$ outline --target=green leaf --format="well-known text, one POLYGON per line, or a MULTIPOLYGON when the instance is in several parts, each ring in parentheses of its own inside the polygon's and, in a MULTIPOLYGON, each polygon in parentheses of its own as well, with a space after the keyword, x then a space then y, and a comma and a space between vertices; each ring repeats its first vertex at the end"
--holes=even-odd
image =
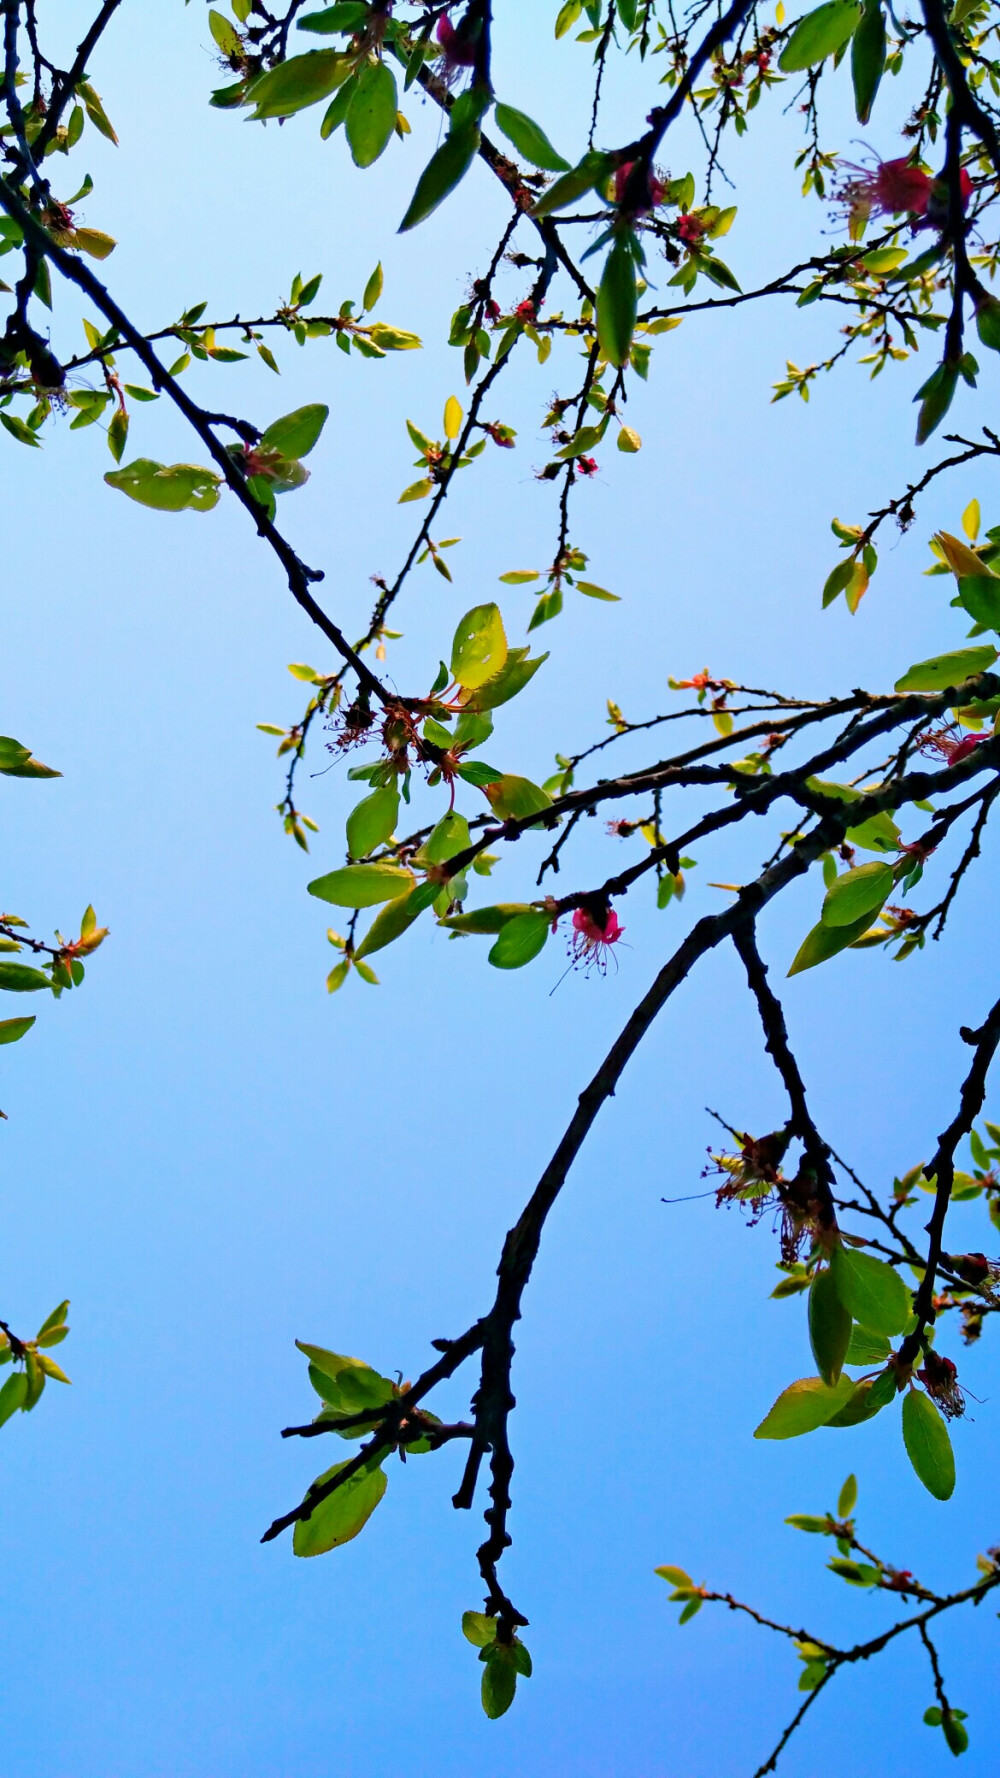
POLYGON ((108 426, 107 437, 109 448, 116 462, 120 463, 127 440, 129 422, 128 416, 122 409, 117 408, 108 426))
POLYGON ((414 887, 415 879, 411 871, 387 862, 345 866, 313 881, 307 887, 310 894, 335 905, 352 908, 362 908, 393 900, 408 893, 414 887))
MULTIPOLYGON (((366 283, 362 301, 362 310, 367 313, 373 310, 380 298, 383 288, 383 269, 380 261, 366 283)), ((416 336, 406 336, 411 339, 416 336)))
POLYGON ((386 63, 380 60, 363 66, 357 78, 345 121, 345 130, 355 164, 363 169, 370 166, 381 156, 394 131, 398 101, 395 77, 386 63))
POLYGON ((870 917, 866 915, 852 925, 835 927, 826 924, 821 920, 807 935, 797 953, 788 972, 791 976, 828 960, 852 944, 867 931, 870 925, 870 917))
POLYGON ((801 1379, 788 1386, 777 1399, 754 1433, 754 1437, 760 1439, 784 1439, 803 1435, 823 1425, 846 1404, 854 1392, 855 1384, 848 1378, 842 1375, 836 1385, 829 1388, 818 1376, 801 1379))
POLYGON ((948 653, 915 664, 894 684, 896 692, 937 692, 963 685, 968 680, 988 670, 1000 657, 996 648, 989 644, 948 653))
POLYGON ((433 829, 420 854, 420 862, 425 858, 430 864, 443 864, 467 848, 471 843, 470 831, 465 817, 453 810, 446 813, 433 829))
POLYGON ((858 1494, 858 1488, 856 1478, 853 1473, 847 1477, 841 1489, 838 1499, 837 1510, 838 1517, 842 1520, 849 1518, 853 1512, 857 1502, 858 1494))
POLYGON ((868 122, 885 67, 886 57, 886 32, 881 0, 867 0, 860 24, 854 32, 851 48, 851 63, 857 120, 863 124, 868 122))
POLYGON ((32 756, 30 750, 12 737, 0 736, 0 774, 17 777, 32 778, 46 778, 61 777, 61 772, 47 766, 32 756))
POLYGON ((289 116, 320 101, 345 81, 353 71, 352 59, 336 49, 310 51, 283 61, 255 78, 246 89, 245 101, 255 107, 253 115, 256 120, 289 116))
POLYGON ((694 1584, 690 1576, 683 1570, 678 1567, 670 1565, 660 1565, 653 1571, 675 1588, 691 1588, 694 1584))
POLYGON ((340 1414, 348 1415, 384 1406, 394 1398, 395 1390, 392 1382, 363 1361, 297 1340, 295 1345, 310 1361, 310 1380, 324 1400, 340 1414))
POLYGON ((836 928, 854 927, 860 921, 870 922, 881 909, 893 888, 895 879, 893 870, 888 864, 872 862, 851 869, 838 875, 827 891, 822 907, 821 920, 825 926, 836 928))
POLYGON ((980 340, 987 348, 1000 351, 1000 300, 987 294, 976 303, 976 323, 980 340))
POLYGON ((370 15, 366 0, 341 0, 319 12, 308 14, 299 20, 296 28, 316 34, 354 33, 363 27, 370 15))
MULTIPOLYGON (((360 1469, 346 1481, 343 1486, 320 1503, 308 1519, 297 1521, 293 1535, 293 1548, 295 1556, 310 1557, 324 1553, 353 1539, 363 1528, 383 1497, 387 1487, 387 1479, 382 1467, 360 1469)), ((333 1466, 316 1479, 314 1487, 326 1483, 346 1467, 346 1462, 333 1466)))
POLYGON ((915 1390, 909 1390, 904 1397, 902 1417, 903 1438, 908 1457, 919 1479, 934 1497, 943 1501, 949 1499, 955 1487, 955 1460, 946 1424, 938 1409, 928 1396, 915 1390))
POLYGON ((24 1370, 11 1375, 0 1390, 0 1427, 6 1422, 15 1411, 24 1407, 27 1394, 27 1377, 24 1370))
POLYGON ((455 188, 464 176, 476 155, 482 138, 477 124, 471 124, 462 129, 452 131, 437 149, 421 175, 408 208, 399 228, 399 232, 406 232, 425 220, 455 188))
POLYGON ((532 912, 530 904, 510 903, 484 907, 455 915, 448 915, 440 920, 439 924, 447 929, 466 934, 493 935, 500 933, 506 924, 516 916, 532 912))
POLYGON ((20 1018, 15 1018, 0 1020, 0 1045, 7 1044, 19 1041, 36 1022, 35 1016, 20 1018))
POLYGON ((503 667, 498 674, 475 691, 463 701, 463 709, 473 712, 485 712, 496 708, 518 695, 530 681, 538 669, 549 657, 548 652, 532 659, 527 648, 510 649, 503 667))
POLYGON ((231 21, 215 9, 210 9, 208 16, 209 27, 216 43, 225 57, 229 57, 241 52, 241 41, 231 21))
POLYGON ((888 811, 881 811, 856 827, 848 828, 845 837, 848 842, 855 846, 869 850, 882 852, 897 851, 901 840, 901 831, 888 811))
POLYGON ((808 1311, 810 1342, 820 1377, 830 1387, 836 1384, 841 1375, 851 1335, 852 1317, 842 1304, 831 1271, 828 1267, 817 1272, 810 1289, 808 1311))
POLYGON ((390 837, 395 829, 399 810, 399 793, 394 784, 377 789, 359 803, 347 818, 346 831, 348 850, 353 859, 362 859, 390 837))
POLYGON ((946 362, 937 367, 913 398, 921 402, 916 433, 916 443, 920 445, 925 442, 948 412, 956 389, 959 373, 958 367, 946 362))
POLYGON ((873 1384, 867 1380, 859 1383, 843 1408, 841 1409, 826 1422, 826 1428, 836 1429, 852 1427, 876 1415, 887 1403, 877 1397, 873 1401, 872 1396, 873 1384))
POLYGON ((476 1611, 465 1611, 462 1618, 462 1630, 468 1641, 474 1646, 480 1648, 487 1647, 496 1640, 497 1619, 476 1611))
POLYGON ((583 0, 565 0, 557 17, 555 28, 555 35, 558 39, 567 33, 580 17, 583 10, 583 0))
POLYGON ((322 140, 327 141, 344 122, 356 87, 356 76, 352 74, 336 91, 321 121, 320 134, 322 140))
POLYGON ((964 1713, 952 1712, 942 1716, 941 1727, 950 1751, 957 1756, 968 1750, 969 1744, 969 1736, 964 1724, 959 1718, 964 1713))
POLYGON ((590 150, 576 167, 556 181, 536 202, 531 213, 535 217, 541 218, 571 204, 605 181, 614 169, 611 157, 596 150, 590 150))
POLYGON ((516 820, 542 813, 552 806, 552 800, 545 791, 528 779, 512 774, 505 774, 484 788, 484 792, 496 816, 503 820, 516 820))
POLYGON ((541 128, 526 114, 510 106, 497 102, 495 109, 495 120, 498 127, 523 157, 536 167, 551 172, 570 172, 570 165, 555 149, 541 128))
POLYGON ((36 433, 17 416, 0 411, 0 424, 16 439, 23 444, 37 448, 41 448, 39 439, 36 433))
POLYGON ((858 27, 862 10, 850 0, 828 0, 797 22, 779 58, 779 68, 786 73, 802 72, 836 53, 850 38, 858 27))
POLYGON ((988 629, 1000 631, 1000 578, 992 575, 962 576, 958 580, 958 598, 975 621, 988 629))
POLYGON ((475 607, 464 616, 456 629, 451 656, 451 673, 464 689, 474 691, 482 687, 503 669, 508 653, 506 637, 500 611, 496 604, 490 603, 475 607))
POLYGON ((458 774, 463 780, 478 788, 484 788, 490 784, 497 782, 504 775, 483 761, 471 761, 459 765, 458 774))
POLYGON ((912 1313, 911 1293, 895 1269, 875 1256, 838 1244, 831 1257, 831 1272, 841 1301, 861 1327, 890 1338, 901 1333, 912 1313))
POLYGON ((870 1330, 854 1326, 844 1362, 850 1365, 869 1365, 881 1363, 888 1358, 891 1348, 889 1339, 882 1335, 873 1333, 870 1330))
POLYGON ((50 1314, 43 1323, 38 1332, 38 1339, 55 1328, 62 1327, 65 1322, 70 1304, 69 1299, 65 1299, 50 1314))
POLYGON ((146 459, 138 459, 126 467, 104 474, 105 482, 140 504, 163 512, 177 512, 187 509, 203 512, 210 510, 218 503, 221 478, 218 474, 202 466, 183 464, 168 466, 146 459))
POLYGON ((356 962, 383 948, 404 934, 423 911, 433 903, 440 891, 440 883, 421 883, 408 893, 387 903, 376 917, 354 954, 356 962))
POLYGON ((546 943, 551 922, 549 914, 532 912, 516 915, 504 923, 488 956, 488 961, 496 968, 513 969, 523 967, 537 956, 546 943))
POLYGON ((307 404, 273 422, 264 433, 261 440, 261 448, 278 450, 283 457, 292 460, 300 459, 309 453, 318 441, 329 414, 329 409, 325 404, 307 404))
POLYGON ((619 368, 627 364, 636 323, 638 294, 631 231, 616 236, 606 260, 597 296, 597 327, 600 350, 611 364, 619 368))
POLYGON ((481 1686, 482 1705, 487 1717, 494 1720, 506 1713, 512 1703, 516 1692, 517 1671, 512 1658, 512 1651, 500 1644, 494 1643, 490 1652, 492 1657, 485 1663, 481 1686))
POLYGON ((878 1586, 883 1570, 871 1564, 858 1563, 848 1558, 832 1558, 828 1565, 831 1571, 850 1584, 862 1587, 878 1586))
POLYGON ((19 992, 38 991, 42 989, 51 989, 52 982, 49 976, 36 968, 17 963, 0 961, 0 990, 19 992))
POLYGON ((829 1535, 832 1529, 829 1517, 800 1514, 793 1514, 786 1518, 785 1523, 805 1533, 829 1535))

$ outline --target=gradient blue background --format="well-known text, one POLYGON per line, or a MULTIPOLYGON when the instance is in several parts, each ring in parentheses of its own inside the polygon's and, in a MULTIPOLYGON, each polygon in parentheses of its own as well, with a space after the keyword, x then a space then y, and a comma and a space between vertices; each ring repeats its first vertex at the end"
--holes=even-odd
MULTIPOLYGON (((383 986, 325 996, 327 917, 304 883, 339 860, 350 788, 333 772, 301 795, 323 828, 309 861, 278 832, 279 769, 256 721, 295 719, 303 700, 284 663, 331 661, 231 499, 209 517, 152 515, 104 488, 104 436, 57 426, 38 455, 6 446, 4 727, 65 772, 52 784, 5 783, 5 904, 68 931, 90 899, 113 932, 80 993, 44 1009, 30 1040, 4 1054, 4 1315, 27 1329, 70 1293, 74 1333, 61 1353, 75 1384, 2 1433, 5 1659, 0 1698, 4 1778, 445 1778, 451 1774, 744 1778, 798 1704, 795 1655, 750 1626, 710 1610, 681 1632, 653 1566, 668 1561, 819 1633, 852 1641, 887 1622, 890 1608, 823 1573, 828 1548, 782 1526, 786 1513, 831 1507, 847 1470, 858 1470, 862 1534, 889 1559, 944 1587, 972 1579, 974 1553, 997 1538, 989 1340, 962 1360, 976 1424, 956 1428, 960 1482, 951 1508, 931 1501, 908 1468, 891 1414, 857 1431, 784 1445, 755 1444, 750 1432, 781 1386, 810 1368, 801 1304, 772 1303, 774 1240, 701 1202, 665 1208, 660 1196, 695 1192, 712 1128, 702 1106, 762 1129, 784 1113, 732 955, 710 956, 663 1016, 601 1120, 554 1213, 517 1337, 514 1538, 506 1579, 529 1616, 535 1675, 501 1724, 486 1722, 459 1615, 480 1601, 473 1555, 482 1520, 451 1511, 461 1451, 392 1469, 387 1500, 361 1540, 320 1562, 256 1540, 330 1456, 277 1437, 313 1410, 296 1335, 411 1374, 488 1303, 498 1248, 595 1063, 686 924, 765 854, 764 834, 700 849, 688 902, 661 915, 633 896, 618 975, 569 978, 551 999, 560 947, 522 975, 488 970, 483 949, 423 930, 378 960, 383 986)), ((889 683, 910 663, 963 637, 944 582, 924 579, 927 534, 979 493, 991 523, 992 472, 962 475, 929 495, 907 540, 884 536, 882 565, 858 618, 819 609, 833 514, 856 521, 928 462, 912 448, 912 393, 931 368, 933 347, 874 383, 849 365, 802 402, 768 403, 786 355, 805 365, 832 351, 841 316, 784 302, 696 320, 662 341, 628 414, 645 441, 637 459, 604 451, 601 476, 574 499, 573 535, 621 606, 577 600, 541 638, 554 655, 489 752, 535 777, 600 731, 609 694, 633 717, 668 706, 666 679, 701 667, 810 694, 889 683)), ((204 103, 219 78, 202 6, 125 5, 91 71, 123 141, 118 153, 93 136, 73 160, 98 181, 85 220, 121 238, 107 272, 130 312, 152 327, 207 297, 209 319, 271 310, 296 272, 323 270, 330 307, 385 262, 382 317, 421 332, 426 349, 372 365, 324 345, 280 347, 281 383, 260 365, 199 369, 193 389, 264 422, 310 398, 333 409, 309 484, 280 514, 306 559, 326 566, 325 603, 350 634, 362 629, 373 573, 393 574, 420 510, 395 505, 413 471, 405 415, 434 433, 461 366, 443 342, 448 317, 503 226, 503 204, 484 171, 411 236, 393 228, 439 128, 431 107, 406 99, 414 136, 362 177, 311 114, 265 131, 204 103)), ((788 1016, 822 1128, 874 1184, 928 1153, 967 1055, 956 1035, 990 1000, 996 860, 993 847, 947 941, 907 967, 853 955, 787 985, 788 1016)), ((495 414, 519 427, 519 445, 464 476, 438 530, 462 536, 452 588, 425 567, 412 583, 389 666, 401 684, 424 681, 463 609, 496 593, 499 573, 551 559, 555 517, 537 425, 549 388, 573 386, 575 364, 557 350, 544 370, 520 360, 499 385, 495 414)), ((907 1644, 833 1686, 783 1763, 789 1778, 935 1772, 951 1757, 919 1719, 933 1692, 919 1646, 907 1644)), ((758 114, 760 130, 728 158, 742 212, 724 252, 746 288, 814 249, 816 218, 789 166, 800 141, 782 89, 758 114)), ((586 140, 585 49, 551 45, 551 5, 498 8, 496 85, 574 155, 586 140)), ((990 1773, 995 1613, 951 1621, 940 1637, 953 1699, 971 1712, 967 1778, 990 1773)), ((602 136, 627 138, 656 95, 657 62, 609 77, 602 136)), ((200 455, 164 402, 136 410, 128 454, 183 460, 200 455)), ((765 917, 762 934, 779 976, 816 911, 811 880, 765 917)), ((565 881, 597 882, 625 852, 594 822, 565 881)), ((541 842, 526 840, 498 879, 504 896, 528 893, 541 842)), ((907 97, 890 93, 868 134, 890 156, 907 97)), ((982 396, 956 398, 959 426, 990 418, 998 379, 985 365, 982 396)), ((834 92, 823 144, 853 153, 854 117, 834 92)), ((73 41, 90 8, 65 0, 41 21, 73 41)), ((55 341, 80 341, 78 298, 59 290, 55 341)), ((512 639, 531 610, 530 590, 502 589, 512 639)), ((692 136, 676 136, 669 167, 699 166, 692 136)), ((968 1210, 954 1243, 988 1238, 968 1210)), ((445 1411, 465 1412, 469 1384, 457 1380, 445 1411)))

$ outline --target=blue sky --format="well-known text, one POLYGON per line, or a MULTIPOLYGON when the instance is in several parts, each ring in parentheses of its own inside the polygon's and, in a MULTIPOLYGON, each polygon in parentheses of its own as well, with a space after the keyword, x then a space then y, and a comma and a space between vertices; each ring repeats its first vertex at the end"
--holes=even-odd
MULTIPOLYGON (((551 999, 558 950, 522 974, 488 970, 482 950, 421 931, 380 959, 381 987, 325 996, 327 914, 304 884, 339 861, 351 787, 331 772, 301 799, 322 827, 309 861, 279 834, 280 771, 256 722, 293 719, 303 700, 284 663, 330 661, 230 499, 210 516, 149 514, 106 489, 103 435, 57 428, 41 454, 7 448, 5 728, 64 771, 58 782, 5 784, 7 906, 67 931, 89 900, 113 932, 79 993, 46 1010, 30 1040, 4 1053, 5 1317, 23 1329, 70 1293, 73 1334, 63 1353, 74 1387, 3 1429, 8 1659, 1 1689, 7 1778, 443 1778, 461 1771, 744 1778, 795 1709, 798 1662, 762 1634, 708 1610, 681 1632, 653 1567, 671 1561, 775 1614, 852 1641, 885 1621, 884 1601, 847 1593, 784 1515, 830 1507, 847 1470, 858 1471, 862 1534, 889 1559, 941 1585, 962 1584, 997 1529, 991 1507, 995 1433, 988 1351, 962 1363, 982 1407, 957 1432, 960 1483, 951 1509, 922 1493, 889 1421, 782 1446, 754 1443, 750 1432, 782 1385, 810 1368, 801 1306, 771 1302, 774 1243, 703 1202, 664 1207, 660 1197, 698 1191, 713 1104, 734 1121, 768 1128, 784 1113, 732 955, 709 957, 649 1038, 576 1167, 549 1229, 517 1340, 512 1590, 528 1614, 535 1673, 502 1723, 487 1723, 459 1616, 480 1601, 473 1554, 482 1521, 451 1511, 459 1451, 392 1469, 386 1502, 357 1542, 313 1563, 256 1540, 328 1458, 277 1436, 312 1407, 296 1336, 414 1374, 436 1336, 456 1332, 487 1305, 498 1248, 596 1062, 690 917, 719 904, 707 881, 739 875, 745 854, 706 847, 682 912, 626 903, 629 949, 606 980, 571 976, 551 999)), ((804 365, 832 350, 837 318, 784 305, 689 321, 662 341, 628 416, 645 440, 637 459, 605 452, 599 479, 580 489, 572 534, 621 606, 577 600, 540 639, 554 651, 521 722, 497 723, 505 767, 538 776, 600 731, 609 695, 632 717, 666 707, 666 678, 701 668, 809 694, 884 684, 964 633, 926 564, 926 536, 978 493, 991 524, 989 476, 964 473, 929 497, 910 536, 891 540, 860 616, 819 611, 819 587, 836 558, 830 517, 856 520, 926 465, 909 442, 925 354, 874 384, 849 365, 802 402, 768 403, 787 356, 804 365)), ((309 399, 333 410, 307 489, 284 502, 280 517, 306 558, 327 568, 323 598, 350 634, 363 626, 373 573, 393 573, 415 520, 395 499, 414 473, 404 418, 436 432, 445 396, 463 391, 446 321, 503 226, 497 194, 477 171, 428 225, 401 239, 393 230, 438 127, 427 106, 407 100, 414 135, 362 176, 308 115, 267 131, 205 105, 218 76, 202 6, 124 7, 92 72, 123 141, 118 153, 93 137, 77 160, 97 181, 85 219, 121 240, 106 271, 130 312, 152 328, 204 298, 211 317, 269 311, 298 272, 324 271, 323 298, 358 297, 376 259, 386 267, 380 316, 421 333, 426 349, 377 364, 284 346, 281 383, 262 367, 215 367, 192 388, 265 422, 309 399)), ((989 846, 979 886, 945 942, 905 969, 865 954, 788 984, 787 1011, 822 1128, 873 1183, 920 1159, 950 1108, 963 1054, 956 1028, 984 1011, 982 895, 997 884, 989 846)), ((537 424, 550 389, 575 375, 555 354, 547 367, 513 366, 495 415, 519 427, 519 447, 468 473, 448 510, 453 587, 425 567, 414 580, 390 663, 401 684, 426 678, 463 609, 496 595, 498 574, 550 560, 556 518, 537 424)), ((916 1650, 906 1647, 836 1684, 783 1764, 787 1775, 929 1772, 950 1756, 919 1720, 933 1693, 916 1650)), ((745 287, 813 248, 815 217, 789 169, 798 124, 775 103, 730 165, 742 211, 725 253, 745 287)), ((585 145, 584 50, 551 46, 550 11, 518 1, 501 20, 495 74, 500 95, 540 118, 567 155, 585 145)), ((954 1700, 970 1711, 969 1778, 991 1770, 985 1688, 995 1660, 995 1620, 980 1613, 941 1633, 954 1700)), ((181 461, 199 454, 163 402, 136 412, 128 453, 181 461)), ((778 975, 816 914, 811 881, 762 923, 778 975)), ((628 136, 655 96, 652 72, 609 81, 606 139, 628 136)), ((588 831, 570 882, 605 876, 616 844, 588 831)), ((539 843, 527 840, 500 877, 505 897, 528 893, 539 843)), ((77 297, 58 293, 56 339, 80 340, 77 297)), ((997 376, 984 365, 984 403, 957 398, 959 427, 986 417, 997 376)), ((826 144, 847 151, 858 126, 833 100, 826 144)), ((501 589, 512 641, 530 614, 530 594, 501 589)), ((891 103, 872 143, 889 156, 897 140, 891 103)), ((670 170, 699 164, 680 136, 670 170)), ((69 38, 88 9, 60 8, 69 38)), ((987 1238, 967 1211, 968 1244, 987 1238)))

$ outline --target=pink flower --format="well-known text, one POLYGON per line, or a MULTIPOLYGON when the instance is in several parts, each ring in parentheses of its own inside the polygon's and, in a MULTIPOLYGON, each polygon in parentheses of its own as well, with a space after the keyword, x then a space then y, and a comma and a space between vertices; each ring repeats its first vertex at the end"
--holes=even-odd
POLYGON ((572 915, 573 934, 570 949, 574 963, 583 964, 585 968, 597 967, 602 974, 606 972, 611 947, 620 940, 623 930, 616 913, 610 906, 595 911, 582 907, 576 909, 572 915))
MULTIPOLYGON (((664 187, 662 181, 647 170, 646 179, 646 190, 637 208, 634 203, 629 206, 633 214, 641 215, 664 202, 664 187)), ((614 184, 614 198, 617 205, 621 206, 624 201, 629 179, 635 163, 630 161, 619 165, 615 171, 614 184)))
MULTIPOLYGON (((849 223, 861 229, 870 216, 908 214, 940 229, 947 221, 948 189, 944 173, 934 178, 905 156, 886 161, 877 160, 874 167, 862 167, 844 163, 844 170, 849 176, 835 193, 836 200, 847 207, 849 223)), ((972 179, 964 166, 959 173, 963 210, 967 207, 973 191, 972 179)))
POLYGON ((448 69, 452 71, 473 66, 476 59, 477 47, 476 42, 468 37, 463 29, 465 20, 457 28, 446 13, 439 20, 436 33, 448 69))
POLYGON ((690 247, 698 246, 705 231, 705 223, 694 214, 682 213, 678 219, 677 230, 680 240, 690 247))
POLYGON ((865 206, 868 214, 901 214, 905 212, 921 216, 925 214, 930 198, 933 181, 930 175, 904 157, 878 162, 873 170, 847 165, 846 170, 855 176, 848 181, 840 195, 842 201, 846 200, 853 210, 865 206))

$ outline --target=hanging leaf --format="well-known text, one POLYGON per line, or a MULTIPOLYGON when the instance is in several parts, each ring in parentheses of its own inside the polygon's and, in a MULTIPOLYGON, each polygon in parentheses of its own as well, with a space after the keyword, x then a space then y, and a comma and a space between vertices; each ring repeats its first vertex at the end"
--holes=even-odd
POLYGON ((597 307, 598 339, 601 351, 611 364, 619 368, 628 363, 636 322, 638 301, 635 263, 631 232, 616 236, 606 260, 598 292, 597 307))
POLYGON ((473 124, 450 133, 435 152, 419 179, 409 206, 399 227, 399 233, 406 232, 425 220, 455 188, 468 170, 480 146, 481 134, 477 124, 473 124))
POLYGON ((31 1028, 36 1021, 35 1016, 20 1018, 15 1018, 0 1020, 0 1045, 7 1044, 19 1041, 31 1028))
POLYGON ((488 955, 488 960, 494 967, 506 969, 521 968, 536 957, 545 945, 549 932, 551 919, 549 915, 532 911, 524 914, 518 914, 504 923, 497 938, 488 955))
POLYGON ((925 442, 948 412, 957 387, 959 368, 946 362, 938 367, 921 387, 913 399, 921 402, 916 433, 916 443, 920 445, 925 442))
POLYGON ((863 124, 868 123, 886 63, 886 30, 881 0, 866 0, 864 12, 860 23, 854 33, 851 48, 851 63, 857 120, 863 124))
POLYGON ((830 926, 821 921, 808 933, 797 953, 788 972, 789 977, 826 961, 853 944, 869 930, 871 917, 866 915, 849 926, 830 926))
POLYGON ((335 905, 352 908, 362 908, 389 901, 406 894, 414 887, 415 879, 412 872, 399 866, 386 862, 345 866, 307 884, 308 893, 335 905))
POLYGON ((543 131, 531 118, 514 108, 498 102, 495 109, 495 120, 499 128, 525 159, 538 168, 553 172, 570 172, 570 164, 556 151, 543 131))
POLYGON ((841 1301, 860 1326, 870 1332, 891 1338, 901 1333, 912 1313, 911 1294, 895 1268, 872 1255, 838 1244, 831 1257, 831 1274, 841 1301))
POLYGON ((980 573, 973 576, 964 576, 958 579, 958 596, 962 604, 976 622, 988 629, 1000 631, 1000 578, 980 573))
POLYGON ((383 153, 394 131, 398 104, 396 80, 387 64, 380 60, 363 66, 357 77, 345 120, 345 130, 355 164, 363 169, 372 165, 383 153))
POLYGON ((499 1643, 493 1643, 489 1651, 490 1657, 485 1663, 481 1685, 481 1695, 484 1712, 492 1720, 496 1720, 510 1708, 516 1692, 517 1670, 513 1657, 513 1650, 499 1643))
POLYGON ((891 1348, 889 1339, 883 1335, 872 1333, 870 1330, 855 1326, 852 1332, 844 1362, 850 1365, 868 1365, 882 1363, 888 1358, 891 1348))
POLYGON ((908 1457, 919 1479, 935 1498, 943 1501, 950 1498, 954 1490, 956 1476, 954 1455, 946 1423, 936 1406, 926 1394, 910 1389, 904 1397, 902 1419, 903 1438, 908 1457))
POLYGON ((347 818, 346 831, 348 851, 354 859, 363 859, 378 846, 390 838, 395 828, 399 809, 399 793, 394 784, 378 788, 360 802, 347 818))
POLYGON ((827 0, 824 4, 808 14, 797 22, 779 59, 779 68, 786 73, 802 72, 836 53, 850 38, 858 27, 862 16, 861 9, 850 0, 827 0))
POLYGON ((836 1429, 852 1427, 876 1415, 887 1403, 875 1394, 873 1399, 873 1385, 871 1381, 865 1380, 859 1382, 854 1392, 845 1405, 825 1423, 827 1428, 836 1429))
POLYGON ((37 969, 30 966, 12 962, 0 961, 0 990, 12 992, 29 992, 52 988, 52 981, 48 975, 37 969))
POLYGON ((462 1618, 462 1630, 468 1641, 478 1648, 486 1647, 496 1640, 497 1619, 476 1611, 465 1611, 462 1618))
POLYGON ((837 1383, 841 1375, 852 1332, 852 1317, 842 1303, 830 1269, 826 1267, 817 1272, 810 1289, 808 1312, 810 1341, 819 1374, 825 1384, 830 1387, 837 1383))
POLYGON ((245 90, 245 102, 254 106, 253 117, 257 120, 289 116, 320 101, 345 81, 354 70, 351 58, 334 49, 309 51, 299 56, 289 58, 255 78, 245 90))
MULTIPOLYGON (((317 1506, 309 1518, 296 1523, 293 1535, 293 1548, 295 1556, 310 1557, 324 1553, 351 1540, 359 1534, 385 1494, 388 1479, 380 1466, 360 1470, 317 1506)), ((314 1487, 324 1484, 345 1468, 348 1461, 335 1465, 317 1478, 314 1487)))
POLYGON ((510 903, 480 908, 442 918, 438 923, 447 929, 466 934, 493 935, 500 933, 505 925, 516 916, 532 912, 530 904, 510 903))
POLYGON ((542 813, 552 806, 552 800, 548 793, 528 779, 514 774, 504 774, 484 787, 484 792, 496 816, 502 820, 516 820, 542 813))
POLYGON ((569 205, 604 183, 615 168, 611 156, 592 149, 583 158, 577 167, 562 176, 536 202, 531 212, 533 216, 541 218, 569 205))
POLYGON ((25 1371, 19 1371, 10 1376, 0 1390, 0 1427, 19 1409, 23 1409, 27 1398, 28 1381, 25 1371))
POLYGON ((431 906, 440 892, 441 885, 435 881, 420 884, 408 893, 387 903, 376 917, 354 953, 356 962, 383 948, 403 935, 427 907, 431 906))
POLYGON ((881 909, 892 890, 895 881, 893 869, 887 864, 872 862, 851 869, 837 876, 827 891, 822 908, 821 918, 824 925, 835 928, 851 927, 862 921, 870 921, 881 909))
POLYGON ((834 1387, 828 1387, 818 1376, 797 1380, 782 1392, 754 1433, 756 1439, 784 1439, 803 1435, 823 1425, 849 1401, 855 1390, 853 1380, 842 1375, 834 1387))
POLYGON ((142 505, 164 512, 177 512, 188 509, 203 512, 211 510, 218 503, 221 481, 219 474, 201 466, 182 464, 166 466, 152 460, 138 459, 126 467, 104 474, 105 482, 142 505))
POLYGON ((364 26, 371 14, 365 0, 341 0, 319 12, 308 14, 298 20, 298 29, 317 34, 355 33, 364 26))

